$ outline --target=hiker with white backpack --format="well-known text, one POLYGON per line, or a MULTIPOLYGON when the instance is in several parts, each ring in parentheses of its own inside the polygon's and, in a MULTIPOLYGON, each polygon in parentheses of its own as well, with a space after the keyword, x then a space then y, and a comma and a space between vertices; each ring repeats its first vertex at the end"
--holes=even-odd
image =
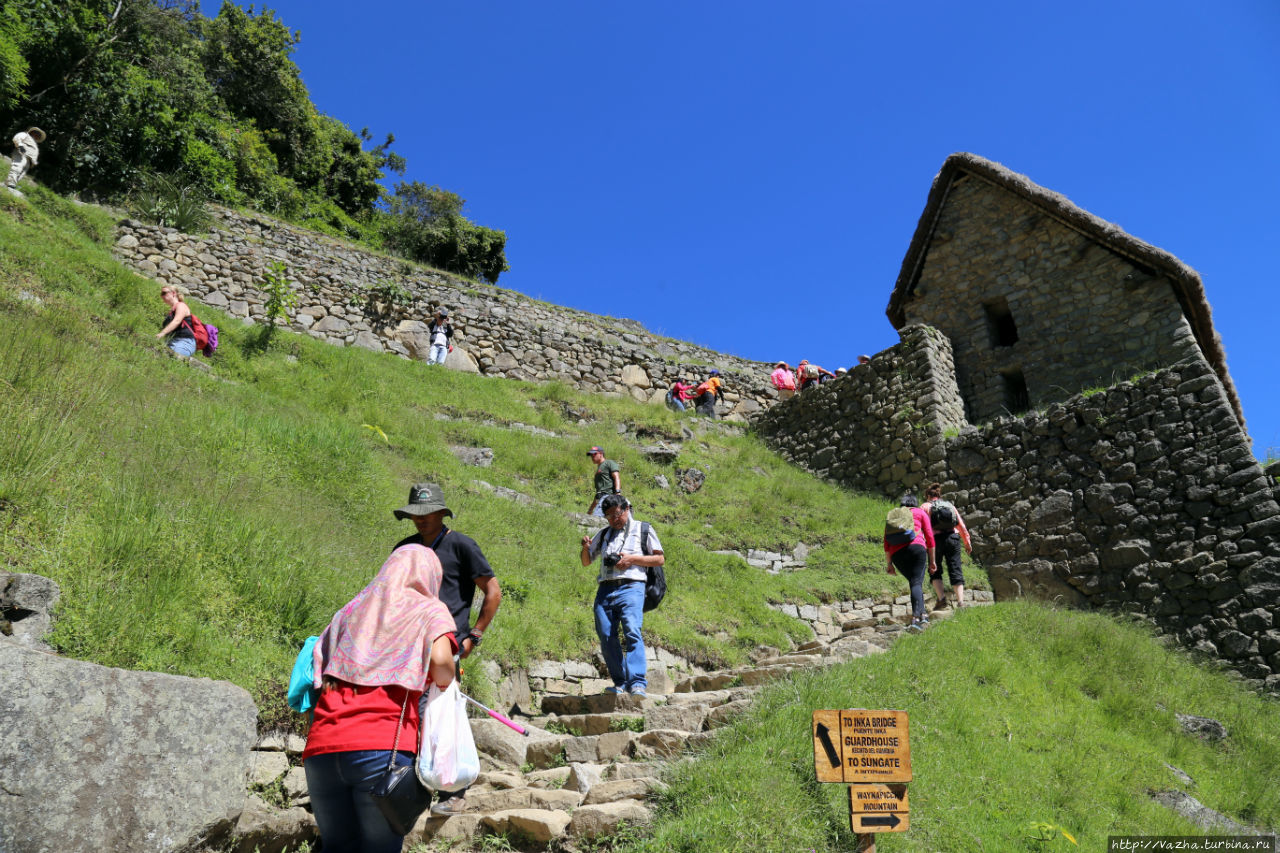
POLYGON ((909 582, 912 611, 912 621, 907 630, 914 632, 922 632, 929 624, 923 596, 923 582, 927 567, 930 574, 936 572, 935 541, 929 514, 918 506, 918 498, 909 493, 902 496, 899 506, 889 512, 886 521, 884 540, 888 574, 895 574, 895 566, 909 582))
MULTIPOLYGON (((965 587, 961 561, 961 547, 967 553, 972 553, 970 534, 957 508, 950 502, 942 498, 942 484, 934 482, 925 491, 926 502, 920 507, 928 512, 934 532, 937 557, 946 564, 949 578, 955 597, 956 608, 965 607, 965 587)), ((935 611, 946 609, 948 604, 940 566, 936 564, 929 573, 936 595, 935 611)))

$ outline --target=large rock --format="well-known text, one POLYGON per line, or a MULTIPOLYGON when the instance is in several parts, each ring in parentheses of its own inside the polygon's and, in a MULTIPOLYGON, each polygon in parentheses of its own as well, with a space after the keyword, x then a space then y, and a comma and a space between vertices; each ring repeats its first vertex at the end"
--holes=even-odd
POLYGON ((642 367, 632 364, 623 367, 621 373, 621 380, 624 385, 640 388, 651 388, 652 384, 648 375, 642 367))
POLYGON ((12 574, 0 572, 0 639, 7 636, 17 643, 33 649, 48 651, 50 647, 42 640, 53 626, 53 609, 59 600, 60 590, 56 583, 50 579, 34 574, 12 574))
POLYGON ((449 369, 468 373, 477 374, 481 372, 476 359, 463 347, 455 345, 452 351, 448 353, 444 366, 449 369))
POLYGON ((221 835, 233 828, 244 806, 251 751, 256 739, 256 709, 247 691, 228 683, 147 672, 133 672, 67 659, 6 643, 0 644, 0 791, 0 849, 8 853, 64 853, 71 850, 171 851, 191 847, 201 840, 221 835))

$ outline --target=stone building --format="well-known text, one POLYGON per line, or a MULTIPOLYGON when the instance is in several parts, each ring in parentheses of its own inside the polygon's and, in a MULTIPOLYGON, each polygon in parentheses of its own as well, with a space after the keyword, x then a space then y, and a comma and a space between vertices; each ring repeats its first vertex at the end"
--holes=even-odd
POLYGON ((957 382, 969 419, 977 424, 1002 414, 1019 414, 1086 389, 1109 386, 1142 372, 1200 356, 1214 367, 1243 423, 1242 413, 1198 274, 1172 255, 1143 242, 1022 176, 976 155, 962 153, 949 156, 935 180, 890 298, 887 315, 895 328, 924 323, 941 331, 951 340, 957 382))
POLYGON ((774 406, 755 420, 756 430, 780 453, 818 475, 854 488, 895 496, 939 480, 965 516, 974 540, 974 555, 988 571, 997 597, 1029 597, 1137 613, 1194 650, 1218 659, 1261 688, 1280 693, 1280 512, 1276 482, 1253 458, 1239 403, 1198 275, 1172 256, 1144 243, 1001 166, 966 153, 950 157, 936 179, 886 312, 902 340, 839 379, 774 406))

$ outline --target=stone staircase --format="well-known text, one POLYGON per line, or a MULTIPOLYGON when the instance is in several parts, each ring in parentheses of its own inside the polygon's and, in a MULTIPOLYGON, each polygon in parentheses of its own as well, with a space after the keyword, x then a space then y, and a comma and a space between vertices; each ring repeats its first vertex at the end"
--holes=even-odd
MULTIPOLYGON (((827 608, 819 618, 816 638, 786 653, 770 648, 759 649, 748 666, 691 675, 674 684, 662 677, 650 680, 672 691, 641 696, 604 694, 534 693, 538 713, 512 715, 529 733, 523 736, 489 717, 471 720, 484 771, 465 797, 466 811, 449 817, 424 816, 407 838, 406 850, 421 845, 463 851, 482 848, 486 835, 503 834, 517 848, 539 849, 553 842, 563 847, 587 846, 618 833, 626 825, 644 826, 653 818, 648 799, 663 788, 662 775, 670 762, 692 759, 689 755, 749 708, 755 694, 765 685, 804 669, 834 665, 887 650, 903 632, 910 615, 907 595, 890 601, 850 602, 841 620, 839 608, 827 608)), ((287 752, 301 752, 301 738, 277 739, 264 743, 258 784, 278 786, 293 807, 266 819, 267 808, 248 809, 237 830, 241 850, 267 852, 290 849, 314 833, 301 767, 288 768, 287 752)), ((990 592, 972 591, 971 605, 992 604, 990 592)), ((930 616, 945 619, 955 612, 947 609, 930 616)))

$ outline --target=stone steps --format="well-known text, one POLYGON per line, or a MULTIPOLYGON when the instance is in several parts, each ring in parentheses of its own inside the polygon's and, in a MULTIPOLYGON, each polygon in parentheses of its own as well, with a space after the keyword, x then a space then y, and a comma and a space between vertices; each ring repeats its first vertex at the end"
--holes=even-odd
MULTIPOLYGON (((690 676, 666 687, 674 692, 635 696, 624 694, 541 694, 538 715, 516 714, 529 733, 523 736, 489 717, 470 721, 484 771, 466 795, 466 812, 448 817, 423 816, 407 839, 409 845, 450 843, 457 852, 477 848, 486 834, 507 833, 530 846, 593 844, 616 833, 622 823, 642 826, 653 818, 646 801, 663 787, 661 778, 668 764, 714 739, 716 730, 748 710, 761 686, 808 668, 828 666, 885 651, 903 633, 910 616, 886 610, 870 620, 860 614, 846 620, 832 636, 817 638, 786 654, 763 649, 753 665, 690 676)), ((261 808, 246 809, 240 850, 279 849, 282 838, 306 839, 315 825, 309 814, 296 806, 308 803, 301 766, 289 768, 284 753, 299 753, 302 740, 264 739, 258 785, 281 784, 295 808, 280 812, 260 802, 261 808)), ((568 685, 581 690, 594 670, 589 664, 570 663, 532 669, 547 684, 564 683, 565 677, 581 680, 568 685)), ((929 612, 932 620, 948 619, 956 611, 929 612)), ((991 604, 989 596, 972 603, 991 604)))

